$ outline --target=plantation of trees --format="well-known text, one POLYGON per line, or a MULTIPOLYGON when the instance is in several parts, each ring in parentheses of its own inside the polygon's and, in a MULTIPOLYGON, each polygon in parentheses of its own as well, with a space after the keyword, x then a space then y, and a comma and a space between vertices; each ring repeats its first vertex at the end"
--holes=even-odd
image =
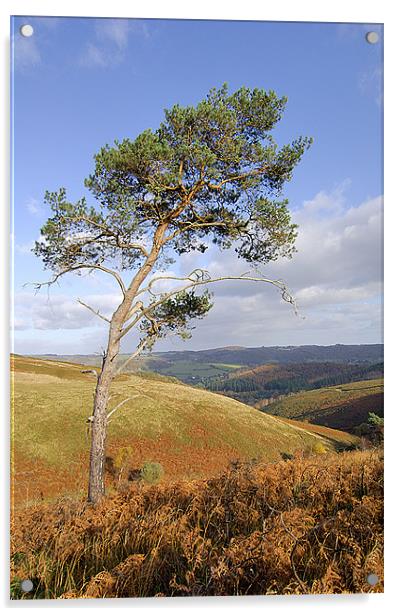
POLYGON ((206 378, 202 379, 202 385, 209 390, 226 394, 248 404, 253 404, 264 398, 273 398, 298 392, 303 390, 318 389, 355 381, 371 379, 383 376, 383 364, 362 364, 352 365, 336 363, 317 363, 311 363, 284 365, 268 365, 246 370, 242 369, 224 376, 206 378))

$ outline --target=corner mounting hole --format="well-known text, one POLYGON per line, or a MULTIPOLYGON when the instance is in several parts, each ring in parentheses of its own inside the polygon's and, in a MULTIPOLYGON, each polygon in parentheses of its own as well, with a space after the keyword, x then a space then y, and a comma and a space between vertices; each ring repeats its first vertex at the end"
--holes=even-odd
POLYGON ((21 35, 25 37, 30 37, 32 36, 34 31, 32 26, 29 24, 25 24, 21 26, 20 31, 21 35))
POLYGON ((378 33, 374 31, 371 31, 366 34, 366 39, 368 43, 372 44, 376 44, 379 40, 379 35, 378 33))
POLYGON ((371 586, 375 586, 377 584, 379 580, 378 575, 377 575, 373 573, 369 573, 367 577, 367 581, 371 586))
POLYGON ((31 580, 27 579, 28 580, 23 580, 21 583, 21 590, 24 592, 28 593, 32 591, 33 589, 33 583, 31 580))

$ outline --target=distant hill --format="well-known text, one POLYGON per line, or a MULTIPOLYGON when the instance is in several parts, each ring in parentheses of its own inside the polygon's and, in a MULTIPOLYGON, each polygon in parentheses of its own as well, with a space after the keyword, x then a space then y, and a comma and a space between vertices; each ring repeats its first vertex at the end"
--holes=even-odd
POLYGON ((299 393, 289 396, 265 406, 263 410, 269 414, 319 425, 351 432, 361 424, 367 421, 370 412, 374 413, 383 418, 383 379, 372 380, 355 382, 342 385, 299 393))
MULTIPOLYGON (((357 440, 348 435, 338 434, 333 438, 287 423, 226 397, 184 385, 156 375, 122 375, 113 384, 112 405, 131 397, 129 401, 115 413, 109 427, 108 456, 115 461, 123 448, 129 448, 125 469, 136 469, 149 460, 161 463, 165 470, 165 481, 180 478, 207 477, 225 468, 230 461, 237 459, 247 460, 255 458, 265 461, 280 460, 282 455, 312 447, 321 442, 326 449, 339 449, 357 440)), ((62 494, 85 494, 87 463, 89 443, 86 419, 91 414, 94 386, 93 375, 81 373, 84 366, 57 360, 53 361, 14 356, 12 362, 13 422, 12 427, 13 445, 12 460, 14 501, 20 505, 62 494)))
MULTIPOLYGON (((311 345, 307 346, 269 347, 260 347, 250 348, 235 346, 198 351, 175 351, 154 353, 142 356, 129 364, 129 371, 136 372, 142 370, 156 372, 170 376, 174 376, 186 383, 208 385, 206 379, 225 376, 234 370, 273 363, 278 364, 333 363, 366 365, 371 364, 377 364, 383 362, 383 345, 378 344, 370 345, 341 345, 325 346, 311 345)), ((101 356, 93 354, 89 355, 77 355, 44 355, 36 356, 46 359, 65 361, 97 366, 101 365, 101 356)), ((129 356, 122 354, 118 360, 123 361, 129 356)))
POLYGON ((207 389, 223 393, 241 401, 261 408, 276 398, 303 390, 323 388, 361 380, 383 378, 383 364, 348 363, 330 362, 307 362, 303 363, 271 363, 253 367, 240 369, 202 381, 207 389))
POLYGON ((270 362, 288 363, 321 362, 341 362, 346 363, 359 362, 378 363, 383 361, 383 344, 342 345, 338 344, 330 346, 307 345, 303 346, 280 346, 245 348, 247 347, 229 347, 197 351, 182 351, 163 353, 155 353, 154 355, 165 360, 184 360, 216 362, 249 366, 264 364, 270 362))

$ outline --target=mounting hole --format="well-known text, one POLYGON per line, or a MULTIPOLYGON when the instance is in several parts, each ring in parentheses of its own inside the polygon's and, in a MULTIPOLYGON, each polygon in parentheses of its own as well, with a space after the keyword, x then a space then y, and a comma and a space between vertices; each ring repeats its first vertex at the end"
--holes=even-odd
POLYGON ((376 44, 379 40, 379 35, 377 32, 373 31, 366 33, 366 39, 368 43, 372 44, 376 44))
POLYGON ((32 36, 34 31, 32 26, 29 24, 25 24, 21 26, 20 31, 21 35, 25 37, 30 37, 32 36))
POLYGON ((378 575, 374 573, 370 573, 367 577, 367 581, 371 586, 375 586, 378 583, 379 579, 378 575))
POLYGON ((21 590, 24 592, 28 593, 32 591, 33 589, 33 583, 31 580, 27 579, 28 580, 23 580, 21 583, 21 590))

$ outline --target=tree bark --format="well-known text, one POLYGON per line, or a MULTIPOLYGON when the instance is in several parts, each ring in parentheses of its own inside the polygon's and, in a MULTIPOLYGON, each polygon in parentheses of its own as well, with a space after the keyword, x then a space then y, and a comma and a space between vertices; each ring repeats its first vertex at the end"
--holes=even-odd
POLYGON ((92 426, 89 471, 88 502, 97 503, 105 493, 105 484, 104 480, 105 472, 104 468, 106 453, 107 419, 107 408, 111 385, 114 377, 115 369, 115 360, 118 354, 119 348, 119 342, 115 340, 114 328, 112 323, 110 330, 110 334, 108 347, 97 383, 94 399, 94 405, 92 426))

